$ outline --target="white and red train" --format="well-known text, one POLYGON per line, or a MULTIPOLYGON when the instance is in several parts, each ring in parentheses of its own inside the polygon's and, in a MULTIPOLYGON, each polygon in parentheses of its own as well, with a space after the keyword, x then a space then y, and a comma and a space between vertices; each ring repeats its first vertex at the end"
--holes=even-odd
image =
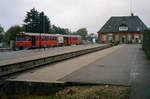
POLYGON ((16 34, 16 42, 15 44, 16 50, 27 49, 33 48, 44 47, 56 46, 71 45, 75 44, 77 45, 81 43, 81 39, 82 40, 80 35, 66 35, 54 34, 38 33, 26 33, 23 32, 16 34))

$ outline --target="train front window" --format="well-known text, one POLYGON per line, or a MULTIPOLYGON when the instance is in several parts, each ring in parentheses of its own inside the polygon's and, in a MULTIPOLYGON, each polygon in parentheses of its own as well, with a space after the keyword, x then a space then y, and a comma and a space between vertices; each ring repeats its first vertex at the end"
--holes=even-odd
POLYGON ((16 39, 16 41, 30 41, 31 39, 31 37, 29 36, 17 36, 16 39))
POLYGON ((43 35, 42 37, 42 41, 46 40, 45 39, 43 35))
POLYGON ((16 39, 16 41, 24 41, 24 36, 17 36, 16 39))
POLYGON ((28 36, 26 36, 25 39, 26 41, 30 41, 30 37, 28 36))

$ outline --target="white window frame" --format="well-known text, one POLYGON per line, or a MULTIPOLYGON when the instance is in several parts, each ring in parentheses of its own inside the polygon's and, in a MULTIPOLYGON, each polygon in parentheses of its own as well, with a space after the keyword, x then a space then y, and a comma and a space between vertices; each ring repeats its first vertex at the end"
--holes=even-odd
POLYGON ((119 41, 119 34, 116 34, 115 37, 115 41, 119 41))
POLYGON ((108 35, 104 34, 103 37, 103 41, 106 41, 106 36, 108 35))
POLYGON ((132 35, 130 34, 128 34, 128 41, 131 41, 132 39, 132 35))
POLYGON ((108 41, 112 41, 113 34, 112 33, 108 33, 108 41))

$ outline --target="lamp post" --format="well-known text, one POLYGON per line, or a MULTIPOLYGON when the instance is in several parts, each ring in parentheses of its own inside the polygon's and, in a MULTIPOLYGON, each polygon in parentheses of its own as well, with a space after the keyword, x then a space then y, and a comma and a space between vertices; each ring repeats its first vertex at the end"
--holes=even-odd
POLYGON ((40 33, 40 50, 41 48, 41 31, 40 33))
MULTIPOLYGON (((45 16, 43 14, 43 33, 45 33, 45 16)), ((44 46, 44 51, 46 46, 45 45, 46 38, 45 37, 44 46)))

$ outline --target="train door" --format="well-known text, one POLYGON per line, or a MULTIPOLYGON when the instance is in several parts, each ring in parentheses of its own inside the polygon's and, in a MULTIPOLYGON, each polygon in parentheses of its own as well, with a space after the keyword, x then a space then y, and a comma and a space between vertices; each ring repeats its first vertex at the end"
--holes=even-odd
POLYGON ((59 36, 58 39, 58 45, 64 45, 64 41, 65 41, 63 37, 61 36, 59 36))
POLYGON ((69 37, 66 37, 66 44, 69 45, 69 37))
POLYGON ((35 46, 35 36, 32 36, 32 46, 35 46))

